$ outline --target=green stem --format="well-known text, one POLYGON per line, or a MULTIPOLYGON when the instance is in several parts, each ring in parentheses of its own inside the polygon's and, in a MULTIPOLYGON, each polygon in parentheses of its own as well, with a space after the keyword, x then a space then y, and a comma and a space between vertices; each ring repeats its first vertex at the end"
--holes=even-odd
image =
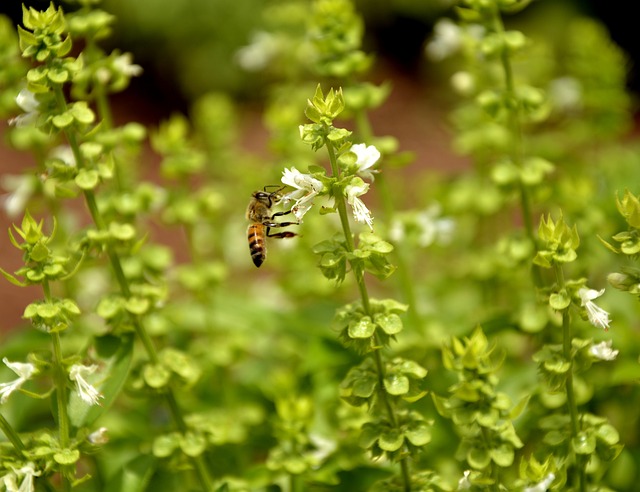
POLYGON ((17 432, 13 428, 10 423, 9 423, 0 412, 0 429, 11 443, 17 451, 22 452, 26 450, 26 448, 24 444, 21 440, 17 432))
MULTIPOLYGON (((572 440, 577 440, 579 435, 580 427, 578 415, 577 403, 575 395, 573 380, 573 363, 572 345, 571 324, 569 308, 562 311, 563 356, 565 360, 569 362, 570 366, 567 374, 566 383, 567 405, 570 417, 572 440)), ((576 474, 580 492, 586 492, 586 473, 584 461, 581 456, 576 455, 576 474)), ((565 287, 564 273, 560 265, 554 263, 554 269, 559 290, 562 291, 565 287)))
MULTIPOLYGON (((516 167, 522 170, 524 155, 524 145, 522 123, 511 63, 508 51, 504 48, 501 52, 500 59, 504 75, 505 92, 508 110, 508 126, 511 130, 513 141, 511 156, 516 167)), ((534 229, 532 217, 532 202, 529 188, 520 181, 519 190, 521 215, 526 234, 534 248, 538 249, 537 240, 534 229)), ((496 6, 492 11, 493 28, 496 33, 504 35, 505 31, 499 10, 496 6)), ((535 285, 542 285, 542 281, 540 269, 534 265, 533 272, 535 285)))
MULTIPOLYGON (((54 330, 51 334, 53 353, 52 363, 53 367, 53 377, 56 389, 56 403, 58 414, 58 423, 59 441, 61 448, 65 449, 70 446, 70 425, 67 411, 68 393, 67 383, 68 381, 68 375, 63 363, 63 356, 60 333, 54 330)), ((71 489, 71 485, 68 476, 71 476, 72 465, 63 466, 63 473, 61 473, 63 490, 67 491, 71 489)), ((42 284, 45 300, 47 303, 52 301, 49 283, 45 280, 42 284)))
MULTIPOLYGON (((378 379, 379 397, 387 413, 390 422, 393 427, 397 427, 397 420, 394 409, 384 388, 384 383, 385 371, 381 353, 379 349, 373 350, 373 356, 377 371, 378 379)), ((351 231, 345 200, 341 190, 334 190, 334 197, 346 242, 347 250, 350 254, 355 251, 355 245, 353 235, 351 231)), ((357 262, 350 262, 351 267, 360 293, 364 313, 372 319, 372 314, 369 295, 364 278, 364 272, 361 264, 357 262)), ((405 492, 411 492, 411 481, 408 458, 403 457, 400 462, 405 492)), ((340 177, 340 171, 338 166, 336 153, 331 143, 327 141, 326 146, 328 152, 333 177, 340 177)), ((374 342, 377 347, 379 345, 377 338, 374 333, 374 342)))
MULTIPOLYGON (((122 295, 128 299, 131 295, 129 282, 124 273, 120 257, 111 245, 107 245, 107 254, 122 295)), ((132 315, 132 320, 135 331, 143 345, 151 363, 155 364, 159 363, 159 356, 152 339, 138 317, 132 315)), ((172 389, 168 388, 164 394, 165 400, 170 409, 176 427, 183 433, 188 430, 181 410, 178 404, 172 389)), ((107 229, 105 221, 98 208, 95 195, 92 190, 84 190, 85 202, 95 225, 99 230, 103 231, 107 229)), ((202 487, 207 491, 213 490, 213 483, 202 456, 190 457, 202 487)), ((74 155, 78 169, 82 169, 86 166, 75 135, 69 128, 65 128, 64 132, 74 155)), ((60 87, 56 91, 56 98, 61 109, 66 110, 66 101, 60 87)))

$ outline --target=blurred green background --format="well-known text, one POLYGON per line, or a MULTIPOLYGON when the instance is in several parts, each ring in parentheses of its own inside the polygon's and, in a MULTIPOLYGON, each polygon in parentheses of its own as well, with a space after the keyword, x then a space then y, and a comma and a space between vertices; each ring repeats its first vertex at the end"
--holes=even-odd
MULTIPOLYGON (((145 67, 145 75, 134 83, 134 88, 143 88, 146 95, 163 101, 163 106, 179 106, 209 91, 223 91, 242 99, 261 98, 269 70, 253 73, 246 72, 238 64, 238 50, 249 43, 255 33, 265 29, 268 22, 264 12, 273 7, 287 5, 285 0, 105 0, 100 7, 117 16, 114 34, 109 40, 111 47, 134 53, 136 62, 145 67)), ((365 51, 375 52, 379 59, 390 64, 391 68, 419 78, 426 76, 438 68, 424 60, 423 48, 438 17, 452 14, 453 0, 355 0, 356 7, 364 18, 366 27, 365 51)), ((603 2, 595 0, 537 0, 522 12, 509 18, 508 22, 527 23, 528 27, 551 35, 562 30, 568 17, 581 13, 600 19, 608 28, 614 41, 622 47, 632 59, 637 57, 639 46, 635 41, 632 17, 620 7, 620 2, 603 2)), ((0 5, 0 12, 7 14, 16 22, 21 22, 20 0, 7 0, 0 5)), ((630 66, 630 87, 637 90, 638 82, 634 67, 630 66)), ((45 9, 49 2, 30 0, 25 5, 45 9)), ((63 3, 66 10, 76 9, 75 3, 63 3)))

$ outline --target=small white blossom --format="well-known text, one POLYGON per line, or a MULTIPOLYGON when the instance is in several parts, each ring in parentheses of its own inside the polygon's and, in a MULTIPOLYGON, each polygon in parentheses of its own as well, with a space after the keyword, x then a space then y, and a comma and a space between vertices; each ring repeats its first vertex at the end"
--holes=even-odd
POLYGON ((589 353, 597 359, 606 361, 610 361, 615 360, 619 352, 618 350, 612 350, 612 340, 607 340, 609 341, 604 341, 590 347, 589 353))
POLYGON ((581 304, 586 310, 588 318, 591 324, 597 327, 602 328, 606 331, 608 330, 610 322, 609 313, 595 304, 592 300, 599 297, 604 293, 604 289, 598 291, 584 287, 578 290, 578 294, 581 300, 581 304))
POLYGON ((549 88, 549 98, 555 107, 562 110, 566 110, 579 109, 582 105, 582 88, 579 80, 573 77, 567 77, 554 78, 550 83, 549 88))
POLYGON ((79 364, 74 364, 69 371, 69 378, 76 383, 77 389, 80 397, 86 404, 93 405, 99 404, 99 399, 104 397, 101 393, 84 378, 94 373, 98 369, 97 365, 86 366, 79 364))
POLYGON ((372 231, 373 229, 373 218, 370 212, 364 203, 359 197, 367 192, 369 188, 369 184, 357 178, 353 181, 359 184, 351 184, 345 187, 345 194, 348 202, 352 209, 353 214, 356 221, 362 223, 366 223, 372 231))
POLYGON ((315 450, 310 453, 315 463, 321 463, 330 455, 335 451, 337 447, 337 443, 333 440, 320 435, 315 433, 311 433, 309 437, 311 442, 315 447, 315 450))
POLYGON ((22 215, 24 212, 28 201, 35 191, 37 182, 37 177, 33 175, 4 175, 2 178, 2 187, 10 193, 4 194, 0 197, 1 205, 8 217, 12 219, 22 215))
POLYGON ((466 490, 470 489, 472 484, 471 483, 469 478, 471 471, 468 470, 464 471, 463 476, 459 481, 457 490, 466 490))
POLYGON ((32 363, 10 362, 6 357, 2 359, 6 366, 18 375, 18 378, 11 382, 5 383, 0 383, 0 404, 4 404, 12 393, 18 389, 28 380, 33 376, 36 371, 35 367, 32 363))
POLYGON ((72 167, 76 167, 76 160, 73 151, 69 145, 60 145, 55 147, 50 151, 49 156, 51 158, 58 159, 62 161, 66 166, 72 167))
POLYGON ((4 490, 7 492, 18 492, 18 486, 17 486, 15 473, 11 472, 1 477, 0 478, 0 485, 4 486, 4 490))
POLYGON ((350 151, 356 154, 357 158, 356 163, 358 167, 357 174, 363 178, 373 181, 375 179, 373 174, 380 171, 370 169, 380 160, 381 155, 378 149, 372 145, 367 146, 363 143, 360 144, 355 144, 351 146, 350 151))
POLYGON ((555 473, 549 473, 542 481, 537 484, 530 487, 525 488, 522 492, 546 492, 551 485, 555 479, 555 473))
POLYGON ((453 219, 445 217, 440 217, 441 211, 441 207, 439 203, 435 203, 422 211, 400 214, 392 220, 389 235, 390 239, 395 242, 401 242, 405 239, 407 235, 412 236, 412 232, 417 235, 417 242, 420 247, 427 247, 434 243, 445 245, 451 242, 456 227, 456 223, 453 219))
POLYGON ((106 444, 109 440, 107 433, 108 429, 105 427, 101 427, 95 431, 87 436, 87 440, 95 445, 99 445, 106 444))
POLYGON ((280 49, 280 44, 274 35, 265 31, 260 31, 253 34, 251 39, 250 44, 241 48, 236 52, 235 57, 238 64, 246 71, 255 72, 262 70, 268 66, 272 59, 276 56, 280 49))
POLYGON ((116 71, 125 76, 130 77, 134 77, 142 75, 143 70, 141 66, 136 64, 132 63, 133 57, 131 53, 123 53, 116 57, 113 62, 113 66, 116 71))
POLYGON ((476 81, 474 76, 470 72, 464 71, 458 71, 452 75, 450 80, 451 84, 454 90, 459 94, 467 96, 472 94, 476 89, 476 81))
POLYGON ((323 188, 323 183, 309 174, 300 173, 294 166, 290 169, 284 169, 281 182, 296 189, 286 195, 281 199, 286 202, 294 200, 295 202, 291 210, 298 221, 302 221, 303 217, 313 205, 313 201, 315 197, 323 188))
POLYGON ((35 122, 39 114, 39 102, 36 98, 34 93, 27 89, 22 89, 16 97, 16 102, 20 108, 25 112, 9 120, 9 124, 18 127, 27 126, 35 122))
POLYGON ((29 462, 24 466, 18 469, 11 467, 14 471, 2 477, 2 482, 7 492, 35 492, 34 477, 41 475, 41 472, 35 470, 35 465, 29 462), (22 481, 18 487, 16 478, 23 477, 22 481))
POLYGON ((458 51, 462 44, 462 30, 458 25, 448 18, 442 18, 434 26, 433 33, 433 37, 426 47, 427 56, 434 61, 440 61, 444 59, 458 51))

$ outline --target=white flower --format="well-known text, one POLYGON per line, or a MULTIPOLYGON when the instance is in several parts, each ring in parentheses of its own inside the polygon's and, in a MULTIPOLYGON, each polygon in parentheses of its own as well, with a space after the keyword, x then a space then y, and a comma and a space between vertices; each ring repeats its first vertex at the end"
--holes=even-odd
POLYGON ((358 174, 364 179, 374 180, 373 174, 380 171, 369 169, 377 163, 381 156, 379 150, 373 145, 366 146, 366 144, 362 143, 360 144, 355 144, 351 146, 350 151, 356 154, 357 158, 356 163, 358 167, 357 175, 358 174))
POLYGON ((366 223, 372 231, 373 229, 373 218, 370 212, 364 203, 359 197, 367 192, 369 188, 369 184, 358 178, 354 178, 352 182, 358 184, 351 184, 346 187, 344 192, 347 198, 347 201, 352 208, 353 215, 356 221, 362 223, 366 223))
POLYGON ((454 90, 458 92, 459 94, 467 96, 472 94, 476 89, 476 81, 474 76, 470 73, 466 71, 458 71, 452 75, 450 81, 452 86, 454 90))
POLYGON ((69 371, 69 378, 76 383, 78 392, 81 399, 86 403, 90 405, 94 405, 99 404, 99 399, 104 397, 96 388, 86 381, 86 377, 94 373, 98 367, 97 365, 86 366, 79 364, 74 364, 69 371))
POLYGON ((589 350, 589 353, 597 359, 606 361, 610 361, 615 360, 619 352, 618 350, 612 350, 612 341, 608 340, 595 345, 592 345, 589 350))
POLYGON ((451 242, 456 226, 455 220, 445 217, 438 217, 441 213, 441 207, 439 203, 435 203, 426 209, 418 212, 412 212, 400 214, 393 219, 389 233, 390 239, 395 242, 402 242, 408 234, 410 236, 417 235, 417 242, 420 247, 427 247, 434 243, 445 245, 451 242))
POLYGON ((472 484, 471 483, 469 479, 469 478, 471 471, 467 470, 463 472, 463 476, 459 481, 457 490, 466 490, 470 489, 472 484))
POLYGON ((260 31, 253 34, 251 39, 250 44, 241 48, 236 52, 235 57, 237 62, 244 70, 254 72, 262 70, 268 66, 272 59, 276 56, 280 49, 278 39, 271 33, 264 31, 260 31))
POLYGON ((49 156, 50 158, 57 159, 61 160, 66 166, 72 167, 76 167, 76 160, 73 151, 69 145, 60 145, 55 147, 50 151, 49 156))
POLYGON ((1 202, 7 216, 11 218, 15 218, 23 214, 27 203, 36 188, 37 181, 37 177, 33 175, 4 175, 2 178, 2 187, 10 192, 0 197, 1 202))
POLYGON ((546 492, 552 483, 555 479, 555 473, 549 473, 542 481, 535 485, 524 489, 523 492, 546 492))
POLYGON ((311 443, 315 446, 315 450, 310 453, 313 458, 315 463, 320 463, 324 461, 330 454, 334 452, 337 447, 337 443, 333 440, 312 432, 309 436, 311 443))
POLYGON ((580 81, 575 78, 566 76, 557 78, 551 81, 549 85, 549 97, 555 107, 561 110, 566 110, 579 109, 582 105, 582 87, 580 81))
POLYGON ((434 61, 440 61, 455 53, 460 47, 462 43, 462 33, 461 28, 448 18, 442 18, 434 26, 433 33, 433 37, 426 47, 427 56, 434 61))
POLYGON ((39 101, 36 99, 35 94, 27 89, 22 89, 16 97, 16 102, 20 108, 24 111, 24 113, 9 120, 9 124, 19 127, 27 126, 35 122, 39 114, 39 101))
POLYGON ((106 444, 109 440, 107 433, 108 429, 105 427, 101 427, 95 431, 87 436, 88 441, 95 445, 99 445, 106 444))
POLYGON ((128 77, 133 77, 142 75, 143 70, 141 66, 133 63, 132 64, 133 58, 131 53, 123 53, 115 58, 113 62, 113 66, 116 71, 121 74, 128 77))
POLYGON ((592 302, 592 300, 599 297, 604 293, 604 289, 598 291, 584 287, 578 290, 578 294, 581 300, 581 304, 586 310, 588 318, 591 324, 597 327, 602 328, 606 331, 608 330, 610 322, 609 313, 592 302))
POLYGON ((301 222, 303 217, 313 205, 313 201, 315 197, 323 188, 323 183, 309 174, 300 173, 294 166, 290 169, 284 169, 281 182, 296 189, 286 195, 281 199, 286 202, 293 200, 296 201, 291 210, 297 220, 301 222))
POLYGON ((7 492, 18 492, 18 486, 17 486, 15 473, 11 472, 0 478, 0 485, 3 485, 7 492))
POLYGON ((33 376, 36 371, 35 365, 29 363, 11 362, 5 357, 3 361, 5 365, 19 376, 18 378, 11 382, 5 383, 0 383, 0 404, 4 404, 12 393, 18 389, 29 379, 33 376))
POLYGON ((36 472, 34 464, 30 462, 18 469, 12 467, 13 472, 2 477, 2 482, 7 492, 31 492, 35 491, 34 481, 34 477, 41 475, 40 471, 36 472), (16 479, 21 476, 24 477, 19 487, 17 486, 16 479))

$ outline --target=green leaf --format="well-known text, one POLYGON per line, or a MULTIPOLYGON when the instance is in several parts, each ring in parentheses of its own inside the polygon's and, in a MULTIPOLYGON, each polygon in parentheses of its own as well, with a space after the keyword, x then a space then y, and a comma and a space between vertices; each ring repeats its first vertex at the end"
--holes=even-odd
POLYGON ((372 396, 377 386, 377 379, 374 377, 365 377, 363 376, 358 379, 355 382, 352 386, 352 395, 362 398, 368 398, 372 396))
POLYGON ((378 314, 374 315, 374 321, 376 325, 380 327, 383 331, 389 335, 393 335, 401 332, 403 328, 403 324, 401 318, 397 314, 392 313, 388 314, 378 314))
POLYGON ((549 298, 549 304, 552 309, 559 311, 561 311, 565 309, 569 306, 571 302, 570 298, 565 290, 551 294, 549 298))
POLYGON ((30 253, 31 259, 36 262, 43 262, 48 258, 50 254, 50 250, 46 247, 47 246, 40 241, 35 243, 30 253))
POLYGON ((172 434, 162 435, 155 438, 152 447, 152 451, 153 455, 159 458, 165 458, 171 456, 175 450, 179 448, 180 444, 180 437, 178 433, 170 433, 172 434))
POLYGON ((39 317, 47 319, 50 319, 60 315, 60 307, 56 304, 45 302, 37 305, 36 311, 39 317))
POLYGON ((29 284, 22 282, 15 277, 4 270, 4 269, 0 268, 0 272, 8 281, 14 285, 21 287, 25 287, 29 284))
POLYGON ((381 434, 378 440, 378 444, 381 449, 385 451, 391 452, 396 451, 403 445, 404 441, 404 436, 399 430, 395 429, 391 429, 381 434))
POLYGON ((74 103, 70 110, 71 113, 74 119, 83 124, 89 124, 93 122, 95 118, 95 115, 91 109, 90 109, 85 101, 80 101, 75 103, 74 103))
POLYGON ((52 121, 53 125, 58 128, 63 129, 67 127, 73 123, 73 117, 68 111, 59 115, 53 116, 52 121))
POLYGON ((488 466, 491 460, 491 456, 488 451, 480 448, 472 447, 467 454, 467 460, 470 466, 475 469, 479 470, 483 469, 488 466))
POLYGON ((143 370, 143 378, 145 382, 149 387, 157 389, 164 387, 168 384, 171 376, 171 372, 167 368, 162 365, 158 364, 146 364, 143 370))
POLYGON ((618 443, 620 439, 620 436, 616 428, 609 424, 603 424, 598 428, 597 433, 597 437, 602 440, 608 445, 612 446, 618 443))
POLYGON ((108 320, 115 317, 122 311, 123 307, 123 300, 118 297, 105 297, 100 300, 96 309, 97 314, 101 317, 108 320))
POLYGON ((78 173, 74 180, 78 187, 84 190, 92 190, 98 185, 99 181, 99 175, 98 171, 91 169, 81 169, 78 173))
POLYGON ((117 467, 117 472, 108 480, 103 492, 119 492, 123 491, 132 492, 143 492, 147 490, 147 486, 156 469, 157 461, 154 456, 147 454, 142 454, 121 466, 117 467))
POLYGON ((513 407, 509 413, 509 419, 513 420, 520 416, 526 407, 532 395, 526 395, 513 407))
POLYGON ((131 297, 125 301, 124 308, 129 312, 136 315, 141 315, 145 313, 149 310, 150 306, 150 302, 148 299, 139 297, 131 297))
POLYGON ((64 449, 52 455, 54 459, 58 464, 65 465, 71 465, 77 462, 80 457, 80 452, 76 449, 64 449))
POLYGON ((364 316, 357 320, 350 322, 348 328, 348 335, 352 338, 370 338, 375 333, 376 324, 374 324, 369 316, 364 316))
POLYGON ((596 440, 595 436, 589 433, 583 431, 579 433, 576 437, 571 439, 571 444, 572 448, 576 454, 583 455, 589 455, 595 452, 596 444, 596 440))
POLYGON ((181 439, 180 443, 180 447, 186 456, 195 457, 201 455, 206 449, 207 442, 205 438, 202 434, 191 432, 187 432, 185 436, 181 439))
POLYGON ((59 68, 50 68, 47 72, 47 77, 52 83, 61 85, 66 82, 69 78, 69 74, 67 70, 59 68))
POLYGON ((432 438, 431 428, 427 425, 422 423, 413 427, 409 430, 405 431, 405 436, 409 442, 415 446, 423 446, 430 442, 432 438))
POLYGON ((410 388, 410 384, 409 380, 406 376, 396 375, 387 375, 384 380, 384 386, 386 391, 391 395, 397 396, 402 395, 408 393, 410 388))
POLYGON ((495 448, 491 449, 490 452, 491 458, 493 462, 502 467, 508 467, 512 465, 514 460, 514 451, 513 447, 507 444, 502 444, 495 448))
POLYGON ((109 225, 109 231, 113 236, 113 237, 122 241, 127 241, 133 239, 135 236, 136 231, 134 226, 130 224, 125 223, 111 222, 109 225))

